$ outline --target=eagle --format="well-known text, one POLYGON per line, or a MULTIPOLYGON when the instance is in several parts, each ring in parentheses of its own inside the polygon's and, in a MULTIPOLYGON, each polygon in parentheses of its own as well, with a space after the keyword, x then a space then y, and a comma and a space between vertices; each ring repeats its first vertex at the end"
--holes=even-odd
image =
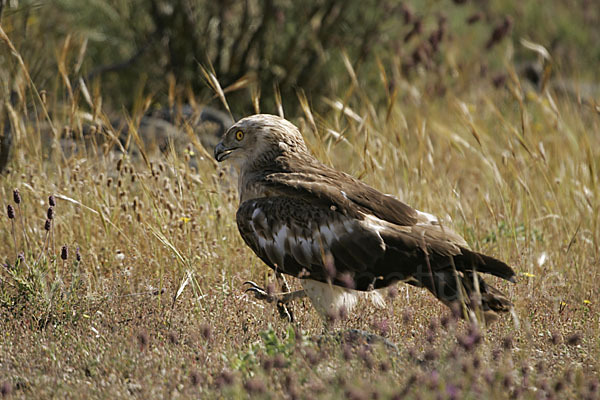
POLYGON ((310 153, 298 128, 285 119, 274 115, 258 114, 241 119, 228 129, 213 151, 217 162, 230 161, 238 171, 239 207, 236 214, 236 221, 241 238, 263 262, 279 274, 289 275, 300 279, 303 289, 276 294, 270 293, 251 281, 249 290, 262 300, 276 301, 280 307, 297 298, 308 296, 316 310, 323 316, 332 316, 351 312, 360 294, 366 294, 376 303, 382 303, 380 290, 401 281, 414 286, 425 288, 446 305, 461 312, 462 316, 487 322, 497 320, 498 313, 510 311, 513 305, 506 296, 483 280, 481 274, 490 274, 515 283, 515 271, 505 263, 495 258, 473 251, 462 237, 430 214, 416 210, 393 196, 383 193, 352 176, 321 163, 310 153))

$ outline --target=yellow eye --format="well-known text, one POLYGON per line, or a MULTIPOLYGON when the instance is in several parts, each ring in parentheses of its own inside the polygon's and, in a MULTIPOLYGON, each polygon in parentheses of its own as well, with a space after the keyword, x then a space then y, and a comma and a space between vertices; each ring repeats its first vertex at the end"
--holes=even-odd
POLYGON ((243 139, 244 135, 244 133, 240 130, 239 129, 236 133, 236 138, 239 142, 240 141, 243 139))

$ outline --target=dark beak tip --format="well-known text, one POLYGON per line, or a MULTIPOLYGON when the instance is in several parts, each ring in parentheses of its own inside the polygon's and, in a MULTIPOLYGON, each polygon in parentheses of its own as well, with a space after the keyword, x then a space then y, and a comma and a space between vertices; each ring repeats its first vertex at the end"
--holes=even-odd
POLYGON ((215 146, 214 151, 214 153, 213 153, 215 160, 219 162, 221 161, 220 156, 223 150, 223 145, 220 143, 219 143, 215 146))

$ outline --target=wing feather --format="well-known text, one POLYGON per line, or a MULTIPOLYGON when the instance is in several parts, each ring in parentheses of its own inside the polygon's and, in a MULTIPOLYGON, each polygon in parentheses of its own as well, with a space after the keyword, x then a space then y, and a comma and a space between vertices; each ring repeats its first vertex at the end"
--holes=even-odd
POLYGON ((387 286, 395 281, 414 279, 421 281, 428 278, 430 273, 455 268, 459 271, 476 271, 489 273, 508 279, 514 279, 514 271, 501 261, 471 251, 465 241, 451 229, 443 227, 433 216, 416 211, 390 196, 384 195, 346 175, 312 175, 304 173, 271 173, 262 178, 262 184, 268 187, 269 197, 254 198, 243 202, 238 209, 237 220, 240 233, 247 244, 270 267, 287 274, 346 286, 342 275, 349 274, 353 277, 356 289, 365 290, 387 286), (328 256, 333 258, 334 276, 330 270, 328 256))
POLYGON ((370 186, 347 174, 333 169, 320 163, 316 165, 294 165, 292 169, 295 172, 276 172, 267 174, 263 179, 262 183, 271 189, 277 191, 282 195, 291 195, 320 202, 328 206, 332 205, 349 215, 356 217, 358 212, 362 212, 372 214, 381 219, 399 225, 415 225, 418 221, 419 215, 416 210, 392 196, 384 194, 370 186))
POLYGON ((312 205, 304 200, 281 197, 269 197, 249 200, 241 204, 236 215, 237 224, 242 238, 267 265, 281 272, 297 276, 302 273, 307 277, 321 281, 326 281, 332 277, 335 282, 343 273, 366 271, 373 268, 376 262, 383 257, 385 246, 382 239, 377 233, 362 226, 359 221, 325 207, 312 205), (328 276, 323 258, 324 254, 332 254, 336 277, 328 276))

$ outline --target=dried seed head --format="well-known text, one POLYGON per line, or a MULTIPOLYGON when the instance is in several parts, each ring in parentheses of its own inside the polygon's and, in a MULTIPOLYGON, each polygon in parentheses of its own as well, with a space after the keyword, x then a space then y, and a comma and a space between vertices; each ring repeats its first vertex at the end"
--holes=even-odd
POLYGON ((378 333, 382 336, 387 336, 389 333, 390 329, 389 322, 386 318, 381 318, 383 319, 378 320, 373 323, 373 328, 378 331, 378 333))
POLYGON ((582 337, 580 333, 574 333, 567 338, 567 344, 572 346, 577 345, 581 342, 582 337))
POLYGON ((478 12, 469 16, 466 21, 469 25, 473 24, 479 21, 483 18, 483 14, 484 13, 478 12))
POLYGON ((172 331, 170 331, 167 336, 169 343, 173 345, 177 345, 178 343, 178 338, 176 333, 172 331))
POLYGON ((513 383, 510 375, 505 375, 502 381, 503 386, 507 389, 511 387, 513 383))
POLYGON ((429 322, 429 328, 431 331, 431 332, 435 334, 437 331, 439 326, 437 320, 432 318, 429 322))
POLYGON ((305 351, 305 355, 306 359, 311 366, 314 366, 318 364, 321 360, 319 355, 315 350, 311 348, 307 348, 305 351))
POLYGON ((138 333, 137 338, 138 342, 140 346, 141 351, 143 351, 147 348, 149 340, 148 335, 145 331, 143 331, 138 333))
POLYGON ((458 302, 453 302, 451 305, 452 316, 455 320, 459 320, 463 315, 463 310, 461 306, 458 302))
POLYGON ((10 219, 14 219, 15 217, 15 211, 13 206, 9 204, 7 207, 7 212, 9 220, 10 219))
POLYGON ((13 199, 16 205, 21 203, 21 197, 19 192, 18 189, 14 189, 13 192, 13 199))
POLYGON ((356 286, 353 278, 352 275, 348 273, 343 273, 339 278, 340 282, 344 285, 343 286, 349 289, 354 289, 356 286))
POLYGON ((494 76, 492 79, 492 83, 495 88, 498 88, 503 87, 507 79, 507 75, 503 74, 501 74, 494 76))
POLYGON ((193 370, 190 374, 190 381, 192 385, 194 387, 199 385, 201 380, 199 373, 195 370, 193 370))
POLYGON ((278 353, 273 359, 273 364, 274 368, 279 369, 284 368, 286 365, 287 364, 285 359, 283 355, 280 353, 278 353))
POLYGON ((450 317, 446 314, 441 317, 440 322, 441 326, 445 329, 447 329, 450 324, 450 317))
POLYGON ((355 387, 350 387, 345 390, 344 394, 346 399, 353 400, 365 400, 369 398, 366 392, 365 392, 359 388, 355 387))
POLYGON ((337 273, 334 263, 333 257, 330 253, 326 253, 323 257, 324 265, 327 275, 327 279, 334 279, 337 273))
POLYGON ((414 13, 410 7, 406 4, 404 2, 401 6, 401 9, 404 21, 405 24, 409 24, 413 21, 414 13))
POLYGON ((463 374, 467 374, 470 370, 470 365, 466 360, 462 360, 460 366, 463 373, 463 374))
POLYGON ((511 28, 513 23, 511 16, 506 16, 500 24, 496 25, 486 45, 486 49, 488 50, 498 43, 507 35, 511 28))
POLYGON ((394 285, 395 286, 390 286, 388 290, 387 294, 390 300, 393 300, 398 294, 398 290, 396 286, 394 285))
POLYGON ((221 386, 230 385, 234 383, 235 377, 232 372, 231 372, 227 370, 223 370, 216 379, 216 382, 217 386, 221 386))
POLYGON ((48 231, 51 229, 51 222, 48 218, 45 222, 44 227, 45 230, 48 231))
POLYGON ((425 361, 433 361, 437 359, 439 355, 438 354, 434 349, 429 349, 424 353, 424 357, 423 355, 425 361))
POLYGON ((561 337, 559 333, 555 331, 551 333, 550 341, 553 345, 557 345, 561 343, 561 337))
POLYGON ((429 375, 428 374, 427 381, 428 387, 432 390, 436 389, 438 387, 439 383, 440 375, 439 377, 439 372, 435 370, 432 370, 429 375))
POLYGON ((47 211, 47 219, 50 220, 54 219, 54 210, 52 206, 50 206, 47 211))
POLYGON ((499 349, 494 349, 492 352, 492 358, 494 361, 498 361, 500 358, 501 354, 501 350, 499 349))
POLYGON ((265 288, 268 295, 271 296, 275 294, 276 292, 276 288, 274 283, 273 282, 269 282, 266 286, 266 288, 265 288))
POLYGON ((212 330, 211 326, 207 324, 203 324, 200 328, 201 334, 206 341, 211 340, 212 334, 212 330))
POLYGON ((244 387, 250 395, 251 394, 257 394, 264 393, 266 388, 264 382, 258 378, 250 378, 244 385, 244 387))
POLYGON ((490 386, 494 384, 495 378, 491 371, 488 369, 487 369, 483 371, 482 375, 485 382, 490 386))
POLYGON ((48 201, 49 199, 49 205, 52 207, 56 206, 55 198, 54 195, 50 195, 48 201))
POLYGON ((452 384, 448 384, 447 386, 446 384, 446 392, 448 395, 448 399, 451 400, 462 398, 461 394, 460 389, 459 387, 452 384))
POLYGON ((557 392, 561 392, 564 388, 564 382, 561 380, 559 380, 555 383, 554 387, 554 391, 557 392))
POLYGON ((12 393, 12 387, 10 383, 8 382, 3 382, 1 386, 0 387, 0 395, 3 397, 7 397, 11 395, 12 393))
POLYGON ((345 361, 349 361, 352 357, 353 355, 351 346, 347 344, 344 344, 343 347, 343 357, 345 361))
POLYGON ((536 370, 538 374, 543 374, 545 370, 545 366, 543 361, 539 361, 536 365, 536 370))
POLYGON ((329 309, 326 314, 326 321, 331 324, 335 322, 339 317, 339 313, 332 309, 329 309))
POLYGON ((521 367, 521 373, 525 379, 526 378, 530 375, 529 374, 531 368, 528 364, 524 362, 521 367))
POLYGON ((436 336, 435 332, 430 329, 427 329, 425 336, 427 342, 431 344, 432 344, 435 342, 436 336))
POLYGON ((61 249, 61 259, 66 261, 68 258, 68 247, 65 245, 63 245, 61 249))
POLYGON ((385 361, 381 361, 379 365, 379 367, 380 371, 385 373, 389 371, 391 368, 389 362, 385 361))
POLYGON ((374 367, 374 361, 370 353, 369 354, 369 350, 368 346, 363 346, 358 352, 358 356, 362 359, 364 363, 366 368, 371 369, 375 368, 374 367))
POLYGON ((509 336, 506 336, 502 341, 502 346, 504 349, 505 350, 511 350, 513 347, 513 338, 509 336))
POLYGON ((268 372, 269 371, 272 369, 274 364, 273 359, 267 356, 263 356, 260 361, 260 363, 263 369, 268 372))
POLYGON ((343 305, 341 305, 338 311, 339 317, 342 320, 344 320, 348 318, 348 312, 347 308, 343 305))

